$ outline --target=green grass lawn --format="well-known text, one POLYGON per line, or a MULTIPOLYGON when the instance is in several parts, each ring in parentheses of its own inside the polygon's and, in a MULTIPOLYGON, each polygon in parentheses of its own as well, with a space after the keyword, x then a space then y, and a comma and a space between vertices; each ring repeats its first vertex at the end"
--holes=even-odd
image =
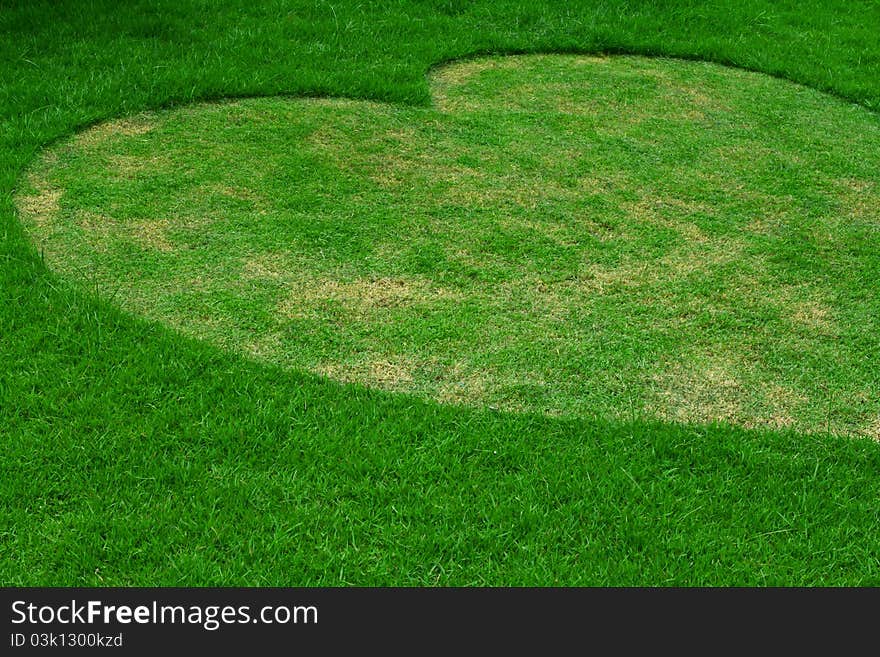
POLYGON ((880 580, 880 365, 878 355, 880 204, 880 9, 875 3, 616 3, 421 2, 117 3, 0 2, 0 437, 0 582, 23 585, 879 584, 880 580), (499 57, 531 52, 604 53, 600 56, 499 57), (265 98, 195 104, 244 95, 265 98), (679 59, 609 56, 626 52, 679 59))

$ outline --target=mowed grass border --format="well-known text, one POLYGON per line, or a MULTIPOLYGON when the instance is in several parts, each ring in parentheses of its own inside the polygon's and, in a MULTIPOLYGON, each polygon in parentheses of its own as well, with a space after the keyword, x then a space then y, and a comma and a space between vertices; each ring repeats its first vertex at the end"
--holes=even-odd
POLYGON ((10 198, 17 178, 39 147, 99 119, 200 99, 276 94, 348 96, 409 103, 426 103, 423 73, 431 64, 478 52, 571 51, 633 52, 711 59, 790 78, 875 108, 880 97, 880 45, 869 39, 879 9, 869 3, 803 3, 789 10, 758 1, 739 5, 670 3, 661 9, 586 3, 575 8, 542 3, 421 3, 350 7, 316 2, 218 5, 207 28, 195 6, 183 3, 89 3, 6 5, 0 13, 3 107, 0 125, 0 332, 0 476, 0 578, 7 584, 869 584, 878 582, 878 446, 872 442, 714 426, 566 421, 446 408, 255 365, 120 313, 107 301, 74 292, 45 270, 17 224, 10 198))

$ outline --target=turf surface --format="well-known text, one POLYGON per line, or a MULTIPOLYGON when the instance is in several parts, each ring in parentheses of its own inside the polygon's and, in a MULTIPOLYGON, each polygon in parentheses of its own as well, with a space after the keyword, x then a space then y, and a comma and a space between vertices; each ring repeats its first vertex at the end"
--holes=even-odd
MULTIPOLYGON (((559 419, 440 405, 259 364, 122 313, 106 298, 75 290, 48 271, 21 231, 11 194, 40 147, 96 120, 202 99, 278 93, 359 97, 425 108, 430 99, 424 73, 437 62, 482 51, 626 51, 710 59, 789 78, 872 108, 880 106, 880 46, 872 37, 880 20, 875 3, 583 3, 574 8, 553 3, 222 3, 197 3, 0 3, 0 107, 0 291, 0 426, 5 448, 0 461, 0 575, 8 584, 645 584, 878 583, 878 448, 872 441, 805 433, 602 418, 559 419)), ((862 372, 874 373, 875 349, 863 349, 862 372)), ((876 379, 865 379, 868 404, 877 401, 876 379)), ((876 340, 867 322, 858 340, 876 340)), ((868 279, 858 294, 877 294, 868 279)))
POLYGON ((50 266, 127 309, 267 362, 444 402, 573 417, 710 421, 880 437, 876 346, 880 236, 880 123, 873 113, 788 82, 705 63, 624 57, 603 58, 551 55, 480 59, 439 69, 431 78, 435 107, 427 109, 351 101, 264 99, 196 106, 102 124, 47 152, 16 199, 21 215, 50 266))

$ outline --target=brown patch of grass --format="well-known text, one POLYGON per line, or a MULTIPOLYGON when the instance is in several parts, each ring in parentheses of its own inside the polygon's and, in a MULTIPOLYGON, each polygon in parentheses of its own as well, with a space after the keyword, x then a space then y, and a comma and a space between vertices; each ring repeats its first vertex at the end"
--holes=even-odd
POLYGON ((176 249, 175 245, 171 242, 167 235, 170 222, 166 219, 160 219, 158 220, 142 220, 130 223, 127 227, 127 234, 139 245, 165 252, 169 252, 176 249))
POLYGON ((391 307, 405 304, 413 299, 416 286, 412 281, 404 278, 380 278, 376 279, 360 279, 348 282, 343 282, 331 280, 323 282, 309 291, 317 297, 333 299, 342 302, 346 305, 373 307, 391 307))
MULTIPOLYGON (((315 373, 343 383, 356 383, 391 391, 416 393, 440 403, 472 407, 480 407, 492 399, 496 408, 512 412, 530 410, 528 404, 513 400, 508 402, 496 400, 499 377, 497 372, 477 369, 461 361, 443 365, 432 358, 425 360, 413 356, 400 354, 386 355, 371 354, 355 362, 323 362, 309 369, 315 373), (425 372, 430 372, 430 379, 425 378, 425 372)), ((516 381, 526 381, 525 377, 516 381)))
MULTIPOLYGON (((512 70, 517 69, 528 70, 539 66, 549 58, 559 59, 559 55, 529 55, 525 56, 508 56, 501 59, 483 58, 449 64, 435 71, 431 78, 432 95, 436 107, 442 111, 459 111, 479 107, 485 102, 478 97, 472 98, 455 94, 456 88, 464 86, 476 76, 490 69, 512 70)), ((703 119, 706 111, 731 111, 729 105, 679 76, 656 67, 633 64, 637 73, 649 76, 657 80, 667 103, 664 115, 692 120, 703 119)), ((506 107, 512 109, 530 103, 538 102, 542 105, 550 104, 559 113, 581 114, 592 113, 592 108, 571 97, 571 86, 549 80, 543 80, 536 83, 522 83, 504 91, 503 98, 494 97, 492 105, 496 108, 506 107)), ((636 125, 651 115, 637 107, 627 105, 622 107, 617 118, 619 124, 636 125)), ((565 56, 567 62, 576 66, 607 65, 612 59, 601 56, 565 56)))
POLYGON ((346 311, 355 315, 366 315, 378 310, 426 304, 440 300, 457 298, 456 294, 449 290, 436 286, 429 281, 412 277, 384 277, 375 279, 365 278, 348 281, 341 281, 332 279, 300 280, 292 282, 290 294, 280 304, 278 310, 280 315, 288 317, 301 317, 307 308, 323 301, 334 301, 340 304, 346 311))
POLYGON ((623 209, 631 218, 678 231, 690 242, 700 244, 706 244, 709 240, 705 233, 697 226, 689 221, 689 217, 698 213, 710 216, 714 216, 718 210, 708 204, 696 201, 680 199, 673 197, 655 197, 646 197, 634 202, 625 202, 621 204, 623 209))
POLYGON ((505 218, 503 225, 514 229, 531 231, 544 237, 562 246, 575 244, 579 236, 588 233, 593 237, 601 241, 606 241, 614 237, 619 237, 619 234, 613 234, 609 231, 588 217, 584 217, 582 222, 578 227, 577 232, 567 225, 551 220, 539 220, 521 217, 514 217, 510 216, 505 218))
POLYGON ((523 181, 519 184, 501 186, 480 184, 485 178, 485 173, 464 168, 458 169, 450 169, 437 172, 438 178, 449 183, 442 196, 442 201, 448 204, 470 208, 480 208, 512 206, 528 209, 535 209, 549 196, 564 192, 550 181, 540 181, 536 179, 533 184, 523 181))
POLYGON ((791 318, 797 323, 802 325, 807 328, 825 333, 831 332, 835 326, 830 308, 826 305, 816 300, 810 300, 798 301, 791 305, 791 318))
POLYGON ((767 426, 777 429, 789 428, 795 425, 796 421, 792 413, 801 405, 807 401, 806 397, 789 387, 779 384, 771 384, 764 389, 764 395, 770 411, 764 419, 755 421, 751 420, 744 422, 745 427, 754 427, 767 426))
POLYGON ((406 363, 409 359, 405 358, 390 360, 386 358, 379 357, 374 359, 368 359, 354 363, 324 362, 312 368, 314 372, 340 382, 347 383, 357 383, 394 390, 412 383, 413 377, 410 369, 406 363))
POLYGON ((97 250, 106 250, 109 240, 116 239, 130 242, 145 248, 168 252, 174 251, 177 247, 172 243, 167 234, 170 226, 169 219, 148 219, 133 221, 120 222, 110 216, 87 212, 79 213, 78 225, 90 235, 89 243, 97 250))
POLYGON ((754 383, 755 374, 744 358, 731 359, 727 356, 710 359, 701 357, 673 365, 652 378, 653 389, 644 408, 650 415, 677 422, 725 422, 749 428, 761 427, 779 429, 795 426, 797 422, 794 414, 797 408, 808 401, 804 396, 790 388, 777 383, 754 383))
POLYGON ((41 229, 49 225, 60 212, 60 201, 64 192, 53 185, 47 172, 58 164, 58 154, 54 151, 45 151, 39 157, 34 167, 27 171, 25 178, 26 184, 30 187, 30 191, 16 194, 13 199, 14 204, 24 222, 41 229))
POLYGON ((451 63, 435 70, 429 79, 434 105, 438 110, 446 112, 460 111, 479 107, 482 103, 477 93, 476 97, 461 96, 451 97, 458 87, 462 87, 478 75, 488 70, 497 69, 525 68, 534 58, 528 59, 513 56, 501 59, 485 58, 479 58, 451 63))
POLYGON ((778 235, 780 231, 784 230, 785 226, 796 219, 796 212, 793 208, 792 202, 782 198, 765 195, 766 200, 762 203, 760 211, 755 213, 743 230, 754 235, 778 235))
MULTIPOLYGON (((615 268, 597 264, 587 266, 577 285, 585 291, 607 292, 616 289, 632 290, 639 288, 657 287, 692 275, 710 272, 714 268, 726 266, 742 258, 742 243, 735 239, 707 241, 708 247, 701 244, 687 243, 665 255, 655 258, 630 257, 615 268)), ((756 292, 760 285, 755 279, 743 275, 739 282, 753 288, 752 293, 756 292)), ((731 281, 732 285, 738 281, 731 281)))
POLYGON ((337 158, 344 152, 347 136, 342 134, 333 125, 324 125, 313 131, 305 140, 307 144, 323 152, 330 151, 335 152, 337 158))
POLYGON ((384 189, 389 189, 397 187, 407 180, 408 176, 403 172, 410 168, 410 164, 405 158, 389 155, 384 158, 384 167, 378 168, 368 176, 372 181, 384 189))
POLYGON ((834 181, 835 186, 856 194, 873 194, 877 188, 877 184, 875 182, 852 178, 846 178, 844 179, 838 179, 834 181))
POLYGON ((860 179, 841 179, 833 181, 834 194, 845 217, 854 219, 871 221, 880 223, 880 185, 874 182, 860 179))
POLYGON ((116 154, 109 157, 109 161, 111 172, 119 177, 130 178, 141 172, 144 168, 143 158, 136 156, 116 154))
POLYGON ((764 382, 743 354, 728 355, 697 355, 684 359, 652 377, 651 389, 643 409, 651 415, 666 420, 687 423, 725 422, 749 428, 767 428, 780 429, 798 426, 795 411, 809 400, 796 390, 776 382, 764 382))
POLYGON ((108 241, 118 230, 117 222, 111 217, 93 212, 87 211, 81 211, 77 213, 77 225, 90 236, 88 240, 96 250, 102 251, 106 250, 108 241))
POLYGON ((126 137, 143 135, 153 130, 156 126, 156 120, 154 116, 146 114, 102 122, 95 125, 77 134, 73 141, 76 147, 89 147, 101 144, 114 137, 126 137))
MULTIPOLYGON (((609 175, 601 175, 585 176, 578 178, 574 190, 580 194, 606 196, 616 189, 625 187, 628 183, 623 173, 609 175)), ((551 160, 547 162, 547 166, 558 166, 560 160, 565 160, 572 161, 578 156, 574 152, 560 155, 554 154, 551 160)))
POLYGON ((60 209, 60 201, 63 191, 44 185, 36 193, 16 197, 15 202, 22 219, 26 222, 41 230, 46 228, 58 214, 60 209))
POLYGON ((475 75, 491 69, 524 69, 532 67, 540 68, 542 62, 559 60, 563 56, 566 61, 578 66, 584 66, 596 64, 607 64, 612 62, 611 58, 601 55, 514 55, 500 58, 488 58, 482 57, 453 62, 437 68, 431 75, 431 79, 451 85, 460 85, 466 83, 475 75))
POLYGON ((717 96, 709 95, 701 88, 667 76, 659 76, 657 70, 650 73, 661 82, 661 92, 665 102, 669 102, 669 106, 678 108, 677 117, 699 120, 705 118, 705 112, 731 112, 732 109, 729 104, 725 103, 717 96))
POLYGON ((256 215, 265 216, 268 211, 268 204, 265 198, 253 190, 245 187, 220 184, 214 185, 206 186, 205 193, 219 195, 239 201, 243 201, 250 203, 256 215))
POLYGON ((419 155, 396 153, 386 153, 382 155, 381 160, 368 167, 368 178, 381 188, 386 189, 398 188, 402 183, 413 180, 413 173, 417 172, 423 175, 437 167, 434 163, 419 155))
POLYGON ((261 335, 252 336, 250 340, 246 341, 242 344, 243 351, 249 356, 264 362, 277 362, 284 353, 284 348, 280 337, 277 333, 271 332, 266 332, 261 335))
POLYGON ((379 306, 383 307, 400 305, 412 300, 415 294, 416 285, 410 280, 399 278, 380 278, 375 280, 360 280, 350 283, 332 287, 332 294, 338 298, 349 300, 354 300, 372 307, 379 306))
MULTIPOLYGON (((352 136, 343 131, 327 126, 321 126, 306 139, 309 146, 326 161, 348 171, 356 171, 383 188, 393 188, 417 174, 424 176, 425 172, 438 167, 416 128, 395 127, 384 130, 371 130, 368 135, 358 135, 356 147, 352 142, 352 136)), ((367 120, 376 120, 371 116, 367 120)))
POLYGON ((162 157, 157 155, 148 157, 117 154, 108 157, 110 173, 121 178, 131 179, 136 177, 143 172, 155 171, 168 169, 168 162, 162 157))
POLYGON ((497 59, 483 58, 475 58, 473 59, 453 62, 437 68, 431 76, 431 80, 436 83, 450 86, 454 86, 463 84, 476 75, 490 69, 497 68, 502 64, 497 59))
POLYGON ((233 187, 225 185, 221 185, 216 188, 218 192, 226 196, 240 200, 254 201, 262 198, 251 189, 240 187, 233 187))
POLYGON ((706 422, 719 421, 740 423, 744 417, 743 399, 745 395, 744 385, 729 364, 716 362, 700 366, 690 360, 673 365, 663 372, 653 377, 654 393, 645 406, 650 415, 659 417, 665 420, 681 422, 706 422))
POLYGON ((262 279, 279 280, 288 275, 291 269, 291 265, 287 254, 283 252, 270 252, 268 253, 262 253, 245 257, 242 262, 242 271, 241 276, 246 280, 257 280, 262 279))
POLYGON ((466 366, 462 363, 456 362, 450 367, 444 369, 440 377, 440 382, 432 396, 440 403, 469 406, 479 405, 487 398, 491 385, 491 377, 489 372, 479 371, 466 366))

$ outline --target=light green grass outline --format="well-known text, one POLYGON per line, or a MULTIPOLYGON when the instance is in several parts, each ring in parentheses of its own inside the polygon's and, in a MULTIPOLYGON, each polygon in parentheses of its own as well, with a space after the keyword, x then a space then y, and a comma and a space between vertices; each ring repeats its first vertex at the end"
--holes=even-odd
MULTIPOLYGON (((876 432, 876 413, 872 413, 869 399, 857 388, 830 391, 826 399, 804 396, 800 390, 774 381, 762 380, 762 376, 747 372, 743 375, 737 368, 737 362, 746 364, 747 360, 738 361, 736 356, 732 362, 727 356, 712 356, 695 371, 686 366, 682 367, 674 353, 661 358, 672 374, 662 378, 659 372, 652 372, 637 385, 631 380, 614 375, 613 367, 603 367, 600 372, 594 373, 591 388, 599 388, 599 397, 592 396, 587 404, 579 403, 571 405, 540 401, 536 404, 523 403, 523 399, 529 397, 545 398, 553 385, 554 367, 542 372, 527 372, 520 378, 508 376, 506 385, 496 386, 487 394, 486 389, 491 387, 499 377, 499 367, 491 361, 480 367, 450 359, 450 354, 437 356, 429 354, 427 359, 422 359, 418 368, 424 379, 430 381, 440 379, 445 383, 438 389, 432 389, 423 382, 415 382, 411 372, 394 362, 395 353, 376 353, 373 345, 373 356, 366 362, 338 361, 338 354, 331 353, 321 362, 304 363, 299 361, 289 361, 282 356, 281 361, 293 367, 310 369, 346 381, 365 381, 373 385, 399 391, 412 392, 437 400, 470 403, 480 403, 509 410, 543 411, 555 415, 585 415, 601 417, 608 416, 617 418, 634 417, 648 418, 658 415, 662 419, 690 422, 727 421, 753 426, 789 426, 804 431, 826 431, 872 435, 876 432), (617 402, 604 406, 598 401, 609 392, 613 394, 629 394, 623 403, 617 402), (842 411, 833 405, 843 397, 855 398, 862 400, 855 406, 842 411), (793 404, 811 415, 806 420, 792 412, 793 404), (663 406, 671 395, 676 399, 670 406, 663 406), (760 389, 764 386, 757 398, 748 391, 760 389), (649 395, 653 395, 647 406, 641 404, 649 395), (692 402, 690 410, 684 409, 683 405, 692 402), (853 421, 854 414, 862 419, 853 421), (744 412, 741 406, 750 404, 744 412), (652 386, 659 389, 651 392, 652 386), (682 381, 686 382, 682 391, 682 381)), ((414 283, 404 282, 399 278, 380 276, 354 296, 356 308, 339 305, 338 300, 353 295, 339 292, 354 282, 342 283, 342 287, 330 280, 336 287, 331 291, 325 286, 318 296, 323 299, 320 311, 331 326, 339 327, 352 318, 352 312, 362 314, 364 308, 362 300, 364 294, 374 297, 376 284, 388 286, 414 285, 430 295, 446 300, 447 305, 454 306, 462 303, 462 296, 442 287, 437 281, 423 280, 417 276, 414 283)), ((746 80, 761 92, 773 91, 780 82, 772 78, 757 77, 753 74, 711 64, 658 59, 626 57, 614 57, 613 61, 627 61, 633 70, 626 70, 627 75, 649 72, 658 76, 661 81, 665 74, 662 68, 664 61, 673 67, 673 78, 682 72, 675 67, 690 71, 698 69, 707 76, 707 82, 724 85, 727 76, 746 80)), ((513 62, 539 63, 555 65, 557 61, 590 62, 594 65, 603 59, 593 56, 530 55, 521 57, 470 59, 464 62, 432 70, 431 81, 441 80, 439 88, 435 88, 434 100, 441 105, 448 100, 443 97, 450 89, 443 90, 442 79, 445 72, 457 73, 474 68, 503 68, 513 62)), ((713 209, 710 203, 700 202, 686 209, 691 216, 703 215, 703 223, 671 226, 658 224, 652 225, 653 233, 649 236, 667 256, 675 253, 675 246, 671 252, 665 242, 681 242, 682 237, 704 240, 718 229, 718 224, 712 220, 713 209), (682 228, 687 228, 687 235, 680 232, 682 228)), ((259 331, 259 323, 271 322, 271 314, 264 311, 259 316, 261 320, 254 319, 247 325, 239 327, 235 332, 239 337, 230 336, 228 323, 219 317, 194 332, 184 318, 172 323, 192 334, 208 338, 221 345, 241 349, 242 337, 255 329, 259 331)), ((323 107, 368 107, 394 121, 405 121, 406 116, 422 116, 434 121, 442 121, 443 107, 440 115, 432 116, 426 110, 399 108, 361 101, 332 99, 312 101, 323 107)), ((796 301, 801 306, 792 311, 803 316, 810 329, 829 331, 835 330, 831 320, 826 317, 828 313, 824 301, 812 297, 810 292, 795 285, 790 287, 794 294, 804 293, 807 297, 796 301)), ((703 112, 723 112, 729 109, 718 105, 718 99, 706 95, 698 89, 681 87, 681 93, 687 98, 677 109, 689 120, 703 117, 703 112)), ((247 121, 246 114, 256 108, 260 101, 240 101, 197 106, 175 110, 175 115, 186 117, 205 110, 209 113, 231 113, 230 121, 247 121)), ((171 242, 162 234, 163 230, 154 226, 140 227, 141 244, 127 245, 136 249, 127 253, 131 258, 138 255, 137 247, 148 246, 151 251, 165 252, 171 248, 171 242)), ((283 338, 283 332, 250 342, 245 348, 245 352, 262 359, 278 359, 278 344, 283 338)), ((604 283, 624 287, 619 292, 626 295, 634 291, 626 288, 626 278, 638 274, 638 268, 631 269, 623 278, 616 276, 613 264, 610 269, 604 266, 590 274, 593 279, 599 273, 601 277, 610 276, 604 283)), ((809 112, 826 103, 840 103, 823 98, 820 94, 795 85, 788 89, 790 94, 801 98, 811 106, 801 111, 809 112)), ((324 328, 293 323, 294 330, 312 331, 319 342, 333 340, 336 336, 324 328)), ((209 306, 193 306, 191 301, 176 302, 169 298, 171 305, 178 304, 177 314, 210 313, 209 306)), ((263 211, 256 207, 254 198, 238 197, 234 189, 226 195, 226 202, 242 203, 248 207, 248 211, 263 211)), ((86 140, 108 138, 102 132, 107 126, 100 126, 84 132, 74 139, 74 143, 86 140)), ((246 311, 248 305, 231 298, 224 299, 215 295, 214 304, 226 304, 231 312, 246 311)), ((757 309, 756 321, 777 321, 780 308, 757 309)), ((185 284, 182 289, 196 290, 202 284, 218 293, 217 289, 199 275, 185 284)), ((126 177, 125 167, 132 165, 129 160, 111 162, 110 168, 116 167, 116 178, 124 181, 126 177)), ((507 360, 535 362, 535 357, 523 359, 518 356, 515 349, 506 348, 507 360)), ((138 136, 137 122, 145 118, 128 119, 121 125, 126 129, 131 126, 131 134, 138 136)), ((740 166, 751 166, 754 152, 744 148, 740 166)), ((654 210, 644 208, 638 204, 644 204, 645 199, 634 199, 635 205, 626 206, 629 213, 634 212, 633 207, 649 213, 654 210)), ((389 299, 379 294, 379 306, 397 305, 393 291, 389 299)), ((612 257, 612 263, 620 264, 622 258, 630 258, 638 253, 628 255, 625 248, 612 257)), ((731 265, 749 254, 734 250, 726 265, 731 265)), ((371 350, 369 344, 349 341, 347 349, 371 350)), ((345 278, 353 275, 351 271, 346 273, 344 263, 338 262, 337 273, 345 278)), ((523 287, 508 273, 500 272, 501 276, 516 287, 523 287)), ((202 227, 197 222, 192 226, 196 239, 202 239, 202 227)), ((157 313, 146 313, 156 319, 167 318, 166 312, 160 308, 157 313)), ((624 108, 633 101, 624 95, 616 99, 624 108)), ((516 104, 523 95, 522 91, 510 95, 509 101, 516 104)), ((134 293, 145 293, 141 288, 129 288, 126 293, 129 297, 134 293)), ((407 139, 394 137, 395 147, 399 148, 407 139)), ((391 333, 398 333, 399 317, 391 317, 396 322, 391 333)), ((655 122, 656 116, 637 117, 647 122, 655 122)), ((547 281, 538 276, 532 283, 546 285, 547 281)), ((201 162, 202 173, 213 165, 208 162, 201 162)), ((463 339, 463 323, 454 333, 463 339)), ((346 143, 336 145, 345 157, 346 143)), ((492 303, 492 295, 482 297, 483 303, 492 303)), ((695 354, 695 361, 706 360, 706 355, 695 354)), ((752 277, 766 276, 766 272, 751 272, 752 277)), ((265 283, 272 283, 266 276, 255 278, 265 283)), ((632 138, 624 132, 614 138, 632 138)), ((458 171, 473 171, 472 167, 464 166, 458 171)), ((250 285, 249 293, 259 292, 255 286, 250 285)), ((414 295, 408 290, 403 296, 411 299, 414 295)), ((636 360, 644 365, 644 357, 637 355, 636 360)), ((803 139, 802 135, 792 134, 791 139, 803 139)), ((345 236, 352 242, 356 238, 352 233, 345 236)), ((525 343, 534 342, 540 337, 535 335, 525 343)), ((502 194, 509 190, 503 187, 495 190, 502 194)), ((790 104, 791 98, 786 98, 780 105, 790 104)), ((479 122, 479 112, 470 116, 479 122)), ((478 149, 476 159, 486 151, 478 149)), ((527 112, 535 112, 535 107, 525 108, 527 112)), ((280 279, 276 272, 268 277, 280 279)), ((112 280, 104 280, 103 285, 112 284, 112 280)), ((628 229, 638 229, 639 226, 628 225, 628 229)), ((492 275, 488 275, 487 283, 492 283, 492 275)), ((643 78, 641 83, 650 82, 650 78, 643 78)), ((492 115, 497 111, 493 108, 487 111, 492 115)), ((150 210, 136 207, 136 212, 150 210)), ((581 372, 577 371, 571 374, 576 378, 581 372)), ((333 172, 328 170, 325 182, 333 172)), ((747 93, 754 93, 755 89, 750 87, 747 93)), ((745 345, 746 351, 756 348, 745 345)), ((558 96, 554 96, 553 102, 559 102, 558 96)), ((428 184, 427 180, 420 180, 420 184, 428 184)), ((342 180, 336 182, 344 186, 346 182, 342 180)), ((151 266, 148 261, 143 261, 144 266, 151 266)), ((314 189, 312 193, 327 192, 314 189)), ((315 346, 313 350, 321 351, 321 347, 315 346)), ((197 132, 195 136, 196 143, 200 138, 197 132)), ((710 351, 717 351, 717 347, 710 347, 710 351)), ((461 352, 460 344, 454 351, 461 352)), ((737 245, 741 251, 746 245, 737 245)), ((618 93, 623 93, 627 89, 621 88, 618 93)), ((197 194, 205 189, 195 189, 197 194)), ((699 307, 689 312, 699 312, 699 307)), ((626 336, 631 343, 633 336, 626 336)), ((618 170, 617 175, 622 176, 623 172, 618 170)), ((722 228, 722 234, 730 231, 722 228)), ((582 195, 585 191, 581 190, 576 193, 582 195)), ((88 264, 81 269, 89 270, 88 264)), ((700 266, 694 270, 699 274, 700 266)), ((571 312, 570 308, 561 312, 571 312)), ((486 271, 479 275, 485 277, 486 271)), ((671 264, 667 259, 666 266, 671 264)), ((258 140, 256 134, 252 138, 258 140)), ((758 120, 762 119, 759 112, 758 120)))

